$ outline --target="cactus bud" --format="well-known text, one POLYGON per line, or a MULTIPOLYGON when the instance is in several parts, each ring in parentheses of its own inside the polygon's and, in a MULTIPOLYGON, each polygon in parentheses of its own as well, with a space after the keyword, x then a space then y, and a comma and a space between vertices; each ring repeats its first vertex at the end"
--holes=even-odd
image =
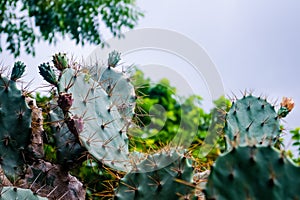
POLYGON ((57 102, 59 107, 65 112, 67 112, 70 108, 71 107, 73 102, 72 96, 71 92, 70 94, 68 93, 63 93, 63 92, 59 94, 59 97, 57 102))
POLYGON ((116 66, 121 59, 120 57, 121 53, 118 52, 114 50, 114 52, 113 50, 110 54, 109 52, 108 65, 108 67, 114 67, 112 68, 116 67, 116 66))
POLYGON ((45 80, 51 84, 56 85, 57 85, 57 81, 55 73, 49 64, 50 63, 44 63, 42 64, 38 67, 40 71, 39 73, 42 75, 45 80))
POLYGON ((83 130, 84 126, 84 122, 82 117, 77 117, 79 116, 75 115, 73 116, 69 118, 68 118, 66 122, 69 130, 77 137, 79 136, 79 135, 83 130))
POLYGON ((15 81, 20 78, 21 78, 21 77, 23 74, 25 70, 26 65, 22 62, 20 61, 18 61, 14 63, 14 66, 12 70, 11 77, 10 79, 14 81, 15 81))
POLYGON ((291 98, 283 97, 282 102, 280 104, 281 106, 279 110, 278 111, 278 116, 282 118, 287 116, 287 115, 294 107, 294 100, 291 98))
POLYGON ((52 61, 54 65, 58 70, 62 71, 68 67, 68 61, 66 57, 66 54, 64 53, 57 53, 59 54, 55 54, 55 55, 51 57, 53 58, 52 61))

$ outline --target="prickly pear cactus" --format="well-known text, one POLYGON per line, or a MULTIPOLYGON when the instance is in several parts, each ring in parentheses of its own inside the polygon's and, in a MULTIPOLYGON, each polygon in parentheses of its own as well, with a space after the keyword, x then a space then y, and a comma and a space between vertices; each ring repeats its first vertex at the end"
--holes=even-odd
POLYGON ((208 179, 207 186, 205 191, 207 199, 216 199, 221 200, 229 199, 233 200, 248 199, 270 199, 274 200, 291 199, 300 199, 299 187, 300 185, 300 173, 300 168, 291 163, 281 152, 270 146, 251 147, 247 146, 243 147, 239 146, 219 157, 216 161, 208 179))
POLYGON ((232 106, 226 116, 225 120, 226 124, 225 125, 224 131, 227 138, 227 146, 230 150, 232 142, 236 142, 240 145, 257 144, 267 145, 276 141, 281 133, 280 129, 279 118, 273 106, 266 101, 266 100, 259 97, 258 98, 251 95, 242 98, 232 103, 232 106))
POLYGON ((119 186, 116 190, 114 199, 122 199, 127 200, 136 199, 187 199, 191 197, 191 193, 194 188, 192 184, 193 180, 193 169, 191 160, 180 154, 175 151, 171 151, 167 152, 162 152, 152 155, 150 155, 135 168, 135 170, 125 175, 125 177, 120 180, 119 186), (168 165, 166 161, 170 161, 168 165), (145 171, 148 169, 150 171, 145 171))
POLYGON ((25 189, 14 187, 2 187, 0 191, 0 200, 16 200, 20 199, 21 200, 25 199, 32 200, 47 200, 47 198, 38 196, 38 195, 33 193, 30 189, 25 189))
POLYGON ((70 109, 71 117, 83 118, 83 124, 78 124, 75 135, 77 134, 78 139, 83 146, 97 159, 107 165, 119 170, 126 171, 128 170, 128 140, 125 131, 125 124, 116 107, 111 100, 111 98, 99 85, 96 81, 94 81, 88 73, 83 72, 68 68, 69 69, 64 70, 60 79, 58 86, 60 92, 64 92, 71 93, 74 100, 70 109))
MULTIPOLYGON (((57 162, 62 165, 65 169, 72 168, 76 166, 76 164, 80 164, 82 159, 86 158, 83 156, 86 151, 86 149, 81 146, 79 141, 77 137, 72 133, 68 127, 67 123, 71 123, 66 121, 70 120, 71 119, 63 120, 64 116, 63 112, 60 108, 56 106, 51 109, 50 113, 51 127, 54 134, 55 142, 57 149, 57 162)), ((74 126, 73 124, 72 129, 74 129, 75 125, 74 126)), ((77 131, 76 127, 74 131, 77 131)))
POLYGON ((130 74, 128 73, 128 69, 124 68, 121 70, 116 68, 116 67, 121 59, 119 52, 113 50, 109 55, 107 66, 96 65, 92 71, 92 73, 94 80, 98 81, 102 87, 107 93, 110 97, 112 102, 117 108, 124 120, 130 123, 132 117, 133 117, 136 99, 135 91, 134 87, 130 82, 130 74))
POLYGON ((27 148, 30 144, 31 112, 25 101, 25 96, 23 96, 21 91, 16 87, 16 80, 21 77, 24 70, 24 65, 19 63, 14 65, 13 72, 11 76, 11 80, 8 79, 1 74, 0 77, 0 142, 0 164, 6 175, 8 179, 13 180, 19 175, 22 170, 24 163, 25 163, 24 156, 26 154, 27 148))
POLYGON ((101 77, 100 82, 102 86, 106 91, 111 98, 111 100, 117 107, 119 111, 125 119, 127 118, 131 119, 133 117, 135 105, 135 101, 136 99, 134 87, 130 82, 130 78, 129 77, 126 73, 110 67, 109 67, 104 70, 104 71, 101 77))

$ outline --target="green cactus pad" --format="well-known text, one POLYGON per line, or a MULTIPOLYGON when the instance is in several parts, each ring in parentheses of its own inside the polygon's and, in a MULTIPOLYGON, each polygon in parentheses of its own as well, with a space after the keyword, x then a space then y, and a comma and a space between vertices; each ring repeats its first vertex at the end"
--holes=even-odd
POLYGON ((233 102, 232 106, 226 116, 225 121, 226 122, 224 130, 225 134, 227 137, 227 147, 231 149, 231 143, 236 142, 240 145, 254 144, 258 144, 267 145, 276 141, 281 132, 280 129, 279 119, 275 111, 273 106, 268 103, 265 99, 259 98, 250 95, 248 96, 244 96, 243 98, 233 102))
POLYGON ((2 187, 0 191, 0 200, 36 200, 47 200, 48 198, 38 196, 38 195, 33 193, 30 189, 25 189, 14 187, 2 187))
POLYGON ((51 127, 54 134, 55 141, 57 149, 57 162, 67 169, 76 166, 76 164, 80 164, 80 160, 85 158, 83 155, 86 150, 86 149, 81 146, 78 139, 75 135, 71 133, 66 123, 63 119, 64 119, 64 115, 62 110, 58 107, 57 106, 54 108, 52 108, 50 113, 51 127))
POLYGON ((76 115, 84 119, 83 130, 79 134, 79 139, 82 144, 96 159, 109 166, 122 171, 128 171, 128 140, 125 131, 125 124, 118 112, 118 110, 111 101, 111 99, 108 95, 99 85, 99 84, 92 79, 89 74, 71 69, 69 68, 64 71, 59 82, 59 92, 66 92, 71 93, 74 100, 69 111, 73 117, 76 115))
POLYGON ((129 125, 134 114, 135 104, 136 100, 135 87, 131 84, 130 79, 130 74, 128 71, 128 67, 120 70, 115 67, 120 60, 120 52, 114 51, 109 54, 108 62, 108 66, 102 66, 97 64, 93 67, 89 69, 94 80, 98 81, 101 86, 107 93, 111 98, 112 103, 117 107, 119 112, 125 121, 126 121, 129 125))
POLYGON ((172 151, 168 152, 162 152, 149 156, 137 166, 138 171, 136 170, 125 175, 125 177, 120 180, 119 187, 115 191, 115 195, 114 199, 128 200, 135 199, 177 199, 186 197, 190 196, 193 189, 192 181, 193 175, 193 169, 191 160, 180 154, 176 153, 176 151, 172 151), (152 167, 152 171, 145 172, 144 166, 149 169, 152 167), (167 160, 172 161, 165 166, 167 160))
POLYGON ((300 194, 299 190, 300 184, 300 168, 291 163, 291 161, 284 157, 284 155, 274 148, 270 146, 251 147, 247 146, 245 147, 240 147, 234 148, 230 151, 220 156, 216 161, 209 176, 205 192, 207 199, 229 200, 252 199, 270 199, 275 200, 290 199, 288 200, 296 199, 300 199, 300 194))
POLYGON ((133 117, 136 99, 134 86, 130 83, 130 79, 126 73, 117 70, 117 69, 108 67, 104 71, 100 79, 100 83, 105 90, 109 95, 111 98, 111 100, 117 107, 122 116, 126 119, 130 119, 133 117))
POLYGON ((0 77, 0 143, 0 164, 6 175, 11 181, 18 176, 22 169, 25 162, 24 155, 26 154, 27 148, 30 144, 31 118, 31 111, 27 105, 25 99, 20 90, 17 89, 15 81, 9 80, 5 77, 0 77))

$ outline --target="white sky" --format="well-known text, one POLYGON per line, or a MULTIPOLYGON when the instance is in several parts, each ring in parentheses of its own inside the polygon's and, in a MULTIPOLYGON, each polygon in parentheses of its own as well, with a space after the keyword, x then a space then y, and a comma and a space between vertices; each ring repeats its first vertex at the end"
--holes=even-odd
MULTIPOLYGON (((140 22, 137 28, 149 27, 170 29, 185 35, 203 47, 215 64, 222 78, 226 93, 231 95, 231 91, 240 96, 239 90, 254 89, 256 95, 265 94, 272 100, 281 100, 282 96, 293 97, 296 104, 295 108, 286 119, 286 128, 292 129, 300 125, 300 91, 299 87, 300 65, 300 1, 294 0, 279 1, 275 0, 249 0, 245 1, 235 0, 211 0, 207 1, 197 0, 153 0, 149 1, 137 0, 138 5, 145 12, 145 16, 140 22)), ((73 54, 78 58, 87 57, 96 47, 87 45, 83 49, 67 39, 59 41, 55 47, 42 42, 36 46, 36 57, 34 58, 23 53, 19 59, 25 62, 29 68, 27 74, 31 77, 36 77, 37 82, 41 81, 36 68, 40 63, 50 61, 53 54, 60 51, 73 54)), ((12 65, 14 60, 7 52, 3 52, 0 59, 6 65, 12 65)), ((104 31, 106 38, 110 35, 104 31)))

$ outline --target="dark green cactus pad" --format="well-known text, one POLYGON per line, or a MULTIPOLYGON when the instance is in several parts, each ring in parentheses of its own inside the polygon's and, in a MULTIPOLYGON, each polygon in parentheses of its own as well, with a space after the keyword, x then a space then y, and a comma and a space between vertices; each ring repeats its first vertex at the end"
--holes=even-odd
POLYGON ((232 142, 236 142, 240 145, 257 144, 267 145, 271 143, 272 145, 277 139, 281 132, 280 129, 279 118, 276 113, 273 106, 264 99, 255 97, 251 95, 242 98, 232 103, 232 106, 226 116, 225 121, 225 126, 224 131, 227 138, 227 147, 230 148, 232 142))
POLYGON ((38 195, 33 193, 30 189, 25 189, 14 187, 2 187, 0 191, 0 200, 47 200, 48 198, 38 196, 38 195))
POLYGON ((25 163, 24 156, 26 154, 27 148, 30 144, 31 118, 31 111, 27 105, 25 101, 25 96, 22 95, 21 91, 17 89, 15 81, 11 81, 4 77, 0 77, 0 143, 0 164, 6 175, 10 180, 14 180, 19 174, 22 170, 24 163, 25 163))
POLYGON ((81 163, 81 159, 82 160, 86 158, 82 155, 86 152, 86 148, 82 147, 77 137, 73 134, 71 132, 67 126, 66 121, 62 119, 64 119, 64 115, 62 111, 59 107, 55 106, 57 107, 51 109, 50 116, 51 124, 51 128, 54 134, 55 141, 57 149, 57 162, 62 165, 65 169, 72 168, 81 163))
POLYGON ((191 196, 192 191, 194 188, 192 184, 193 173, 193 169, 191 160, 180 154, 175 151, 165 152, 166 153, 160 152, 160 153, 149 156, 137 166, 136 170, 125 175, 125 177, 120 180, 119 187, 115 191, 115 195, 114 199, 128 200, 149 199, 184 199, 191 196), (151 171, 146 171, 151 168, 149 167, 153 167, 151 171), (166 165, 168 159, 170 162, 166 165), (144 168, 142 167, 146 167, 146 170, 144 168))
POLYGON ((207 199, 228 200, 254 199, 291 200, 300 199, 300 178, 300 168, 296 166, 280 152, 271 146, 267 146, 251 147, 247 146, 234 148, 230 151, 220 156, 216 161, 209 176, 205 192, 207 199))

